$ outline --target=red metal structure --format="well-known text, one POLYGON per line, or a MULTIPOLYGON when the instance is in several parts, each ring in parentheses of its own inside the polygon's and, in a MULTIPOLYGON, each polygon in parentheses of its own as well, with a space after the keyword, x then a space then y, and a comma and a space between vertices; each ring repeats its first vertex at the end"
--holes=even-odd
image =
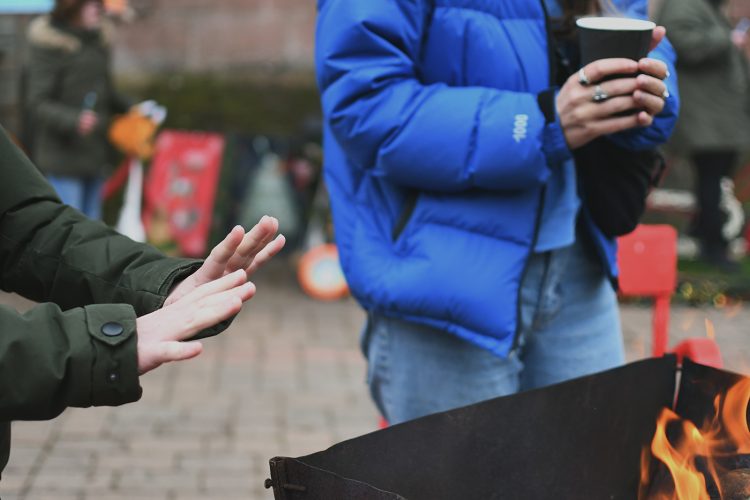
POLYGON ((675 353, 681 359, 685 356, 699 363, 719 368, 723 365, 720 350, 714 340, 707 338, 692 338, 683 341, 670 350, 668 333, 671 296, 676 288, 677 278, 677 231, 670 225, 640 225, 631 233, 619 239, 618 262, 620 273, 619 281, 621 294, 625 296, 645 296, 654 298, 653 319, 653 341, 652 356, 659 357, 670 351, 675 353))

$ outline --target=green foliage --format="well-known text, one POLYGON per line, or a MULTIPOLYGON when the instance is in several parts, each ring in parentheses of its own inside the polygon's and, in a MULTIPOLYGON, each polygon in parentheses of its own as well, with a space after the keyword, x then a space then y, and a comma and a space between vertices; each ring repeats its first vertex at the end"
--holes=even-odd
POLYGON ((238 76, 230 78, 213 75, 170 75, 150 78, 147 82, 132 83, 120 85, 124 91, 141 99, 153 99, 168 108, 168 115, 165 127, 170 128, 226 132, 232 131, 250 134, 261 134, 275 136, 292 136, 298 133, 305 118, 321 115, 318 91, 312 75, 297 76, 293 78, 264 76, 265 77, 238 76))
POLYGON ((723 308, 728 302, 745 301, 750 300, 750 259, 746 258, 741 261, 740 272, 728 273, 700 261, 681 259, 678 264, 679 278, 679 284, 674 299, 696 305, 707 304, 723 308))

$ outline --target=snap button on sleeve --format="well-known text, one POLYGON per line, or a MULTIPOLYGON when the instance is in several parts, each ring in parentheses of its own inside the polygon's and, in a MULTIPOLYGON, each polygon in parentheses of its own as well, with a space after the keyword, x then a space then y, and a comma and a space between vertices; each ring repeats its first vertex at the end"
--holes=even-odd
POLYGON ((124 331, 124 327, 120 323, 116 322, 108 322, 101 326, 101 333, 109 337, 115 337, 121 335, 124 331))

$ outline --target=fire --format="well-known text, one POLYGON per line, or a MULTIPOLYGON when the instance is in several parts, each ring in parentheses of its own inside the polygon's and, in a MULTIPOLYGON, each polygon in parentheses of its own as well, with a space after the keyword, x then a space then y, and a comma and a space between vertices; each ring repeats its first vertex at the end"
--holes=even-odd
MULTIPOLYGON (((652 454, 666 465, 669 470, 674 482, 675 493, 673 498, 680 500, 709 500, 704 477, 698 470, 695 463, 695 458, 701 454, 705 449, 706 444, 700 432, 690 423, 682 421, 679 416, 672 411, 664 408, 657 421, 657 429, 651 445, 652 454), (685 437, 675 449, 667 437, 667 426, 673 422, 682 424, 682 432, 685 437)), ((668 495, 662 498, 670 498, 668 495)))
MULTIPOLYGON (((725 395, 719 395, 714 399, 715 416, 703 425, 700 430, 691 422, 684 420, 671 410, 664 408, 657 420, 657 428, 650 448, 651 454, 666 466, 671 477, 671 484, 653 484, 659 479, 650 473, 653 469, 647 459, 642 460, 640 499, 677 500, 709 500, 717 497, 709 495, 708 478, 722 500, 732 497, 734 493, 727 493, 727 484, 742 471, 728 471, 721 463, 721 459, 738 455, 750 453, 750 432, 747 421, 747 410, 750 399, 750 379, 743 379, 727 391, 725 395)), ((644 456, 649 454, 644 449, 644 456)))

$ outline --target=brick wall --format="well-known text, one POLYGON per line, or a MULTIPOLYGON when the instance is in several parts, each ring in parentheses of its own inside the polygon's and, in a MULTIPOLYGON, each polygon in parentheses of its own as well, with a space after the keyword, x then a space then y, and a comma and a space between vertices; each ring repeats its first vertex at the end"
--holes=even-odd
POLYGON ((744 17, 750 18, 750 0, 731 0, 731 15, 737 18, 744 17))
MULTIPOLYGON (((145 6, 147 15, 135 23, 121 27, 115 53, 115 72, 120 76, 147 76, 177 72, 216 72, 226 76, 242 73, 256 73, 258 69, 289 70, 311 74, 313 66, 315 11, 315 0, 132 0, 134 4, 145 6)), ((0 16, 0 122, 13 129, 19 117, 13 103, 17 97, 17 73, 24 48, 23 33, 29 16, 0 16)), ((750 17, 750 0, 732 0, 732 15, 750 17)))
MULTIPOLYGON (((142 0, 135 2, 148 6, 146 19, 122 28, 116 53, 116 69, 121 74, 164 72, 175 70, 192 72, 245 70, 266 67, 312 70, 315 12, 315 0, 142 0)), ((733 15, 750 17, 750 0, 731 0, 733 15)))
POLYGON ((176 70, 194 72, 254 69, 260 66, 312 70, 315 11, 315 0, 153 0, 150 4, 146 17, 131 25, 125 26, 120 30, 115 62, 118 73, 150 73, 176 70))

